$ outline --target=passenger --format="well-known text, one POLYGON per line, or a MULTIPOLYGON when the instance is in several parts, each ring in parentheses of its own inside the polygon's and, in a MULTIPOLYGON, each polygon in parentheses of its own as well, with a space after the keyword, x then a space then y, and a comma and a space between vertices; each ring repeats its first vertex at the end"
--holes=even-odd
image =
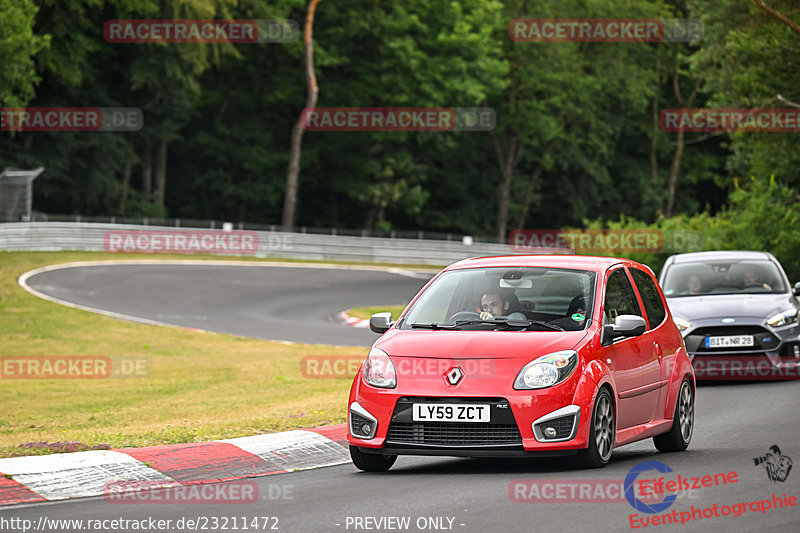
POLYGON ((496 318, 506 318, 514 320, 527 320, 526 316, 517 309, 518 305, 518 301, 513 292, 501 290, 502 289, 495 290, 491 289, 484 292, 481 297, 481 309, 480 318, 483 320, 490 320, 496 318))
POLYGON ((687 283, 687 290, 682 292, 681 294, 698 295, 703 293, 702 280, 697 274, 693 274, 688 277, 687 283))
POLYGON ((548 323, 552 325, 557 326, 567 331, 582 330, 585 325, 587 317, 586 318, 587 307, 583 295, 578 295, 572 299, 568 308, 566 316, 549 322, 548 323))

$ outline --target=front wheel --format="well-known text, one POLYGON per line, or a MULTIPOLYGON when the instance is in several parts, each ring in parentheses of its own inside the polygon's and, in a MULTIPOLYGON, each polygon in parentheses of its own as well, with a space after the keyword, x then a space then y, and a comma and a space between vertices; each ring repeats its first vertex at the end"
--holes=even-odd
POLYGON ((364 453, 357 446, 349 446, 351 458, 355 466, 362 471, 371 472, 379 472, 388 471, 397 459, 397 455, 388 455, 364 453))
POLYGON ((676 405, 672 427, 669 432, 653 437, 654 444, 660 452, 674 452, 686 450, 692 438, 694 422, 694 395, 690 384, 688 380, 683 380, 676 405))
POLYGON ((610 460, 615 440, 615 430, 614 409, 611 396, 607 388, 602 388, 599 393, 596 400, 590 425, 588 447, 578 453, 577 460, 579 465, 585 468, 596 468, 605 466, 610 460))

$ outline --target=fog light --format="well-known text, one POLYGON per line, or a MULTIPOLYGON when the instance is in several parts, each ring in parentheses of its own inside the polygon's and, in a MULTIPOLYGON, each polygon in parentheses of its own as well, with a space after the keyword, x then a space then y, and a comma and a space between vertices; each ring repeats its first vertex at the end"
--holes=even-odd
POLYGON ((556 429, 550 426, 549 426, 545 428, 543 432, 545 437, 549 438, 551 439, 556 437, 557 433, 556 429))
POLYGON ((372 429, 370 424, 364 424, 361 426, 362 434, 365 435, 370 435, 372 429))

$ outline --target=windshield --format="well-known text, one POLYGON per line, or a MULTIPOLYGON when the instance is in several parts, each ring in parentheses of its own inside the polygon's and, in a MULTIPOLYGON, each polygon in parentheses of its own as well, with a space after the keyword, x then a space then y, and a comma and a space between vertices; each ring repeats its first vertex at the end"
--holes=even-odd
POLYGON ((670 298, 676 297, 726 294, 757 293, 781 293, 786 291, 781 272, 773 262, 765 260, 744 260, 740 261, 724 261, 695 262, 671 265, 666 272, 663 286, 665 295, 670 298))
POLYGON ((585 329, 588 325, 593 303, 596 273, 585 271, 547 268, 493 267, 482 269, 468 269, 448 271, 439 276, 414 303, 398 327, 402 329, 473 329, 553 332, 585 329))

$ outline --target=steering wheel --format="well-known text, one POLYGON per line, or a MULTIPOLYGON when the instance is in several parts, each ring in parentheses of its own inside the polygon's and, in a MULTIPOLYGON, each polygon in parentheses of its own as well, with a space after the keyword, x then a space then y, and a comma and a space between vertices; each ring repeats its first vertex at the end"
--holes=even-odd
POLYGON ((458 320, 472 320, 480 318, 480 314, 472 311, 462 311, 456 313, 449 318, 448 323, 454 323, 458 320))

